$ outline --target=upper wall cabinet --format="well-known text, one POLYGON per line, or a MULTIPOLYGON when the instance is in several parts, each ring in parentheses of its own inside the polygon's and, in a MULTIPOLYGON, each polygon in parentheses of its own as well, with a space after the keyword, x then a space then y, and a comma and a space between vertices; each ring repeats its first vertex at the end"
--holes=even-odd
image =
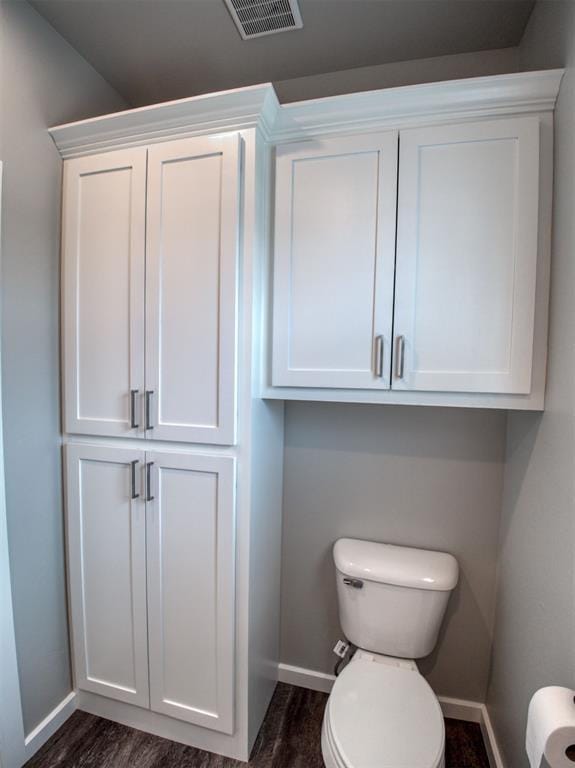
POLYGON ((541 403, 545 359, 544 340, 534 355, 535 319, 539 311, 539 340, 546 323, 546 252, 539 257, 539 236, 540 206, 540 117, 526 116, 400 130, 399 137, 394 133, 363 135, 282 145, 277 149, 273 303, 273 335, 271 385, 265 395, 285 398, 456 405, 501 405, 493 396, 506 397, 504 408, 531 394, 535 358, 538 364, 538 396, 541 403))
POLYGON ((395 131, 363 137, 328 139, 287 145, 277 148, 275 227, 273 384, 277 386, 336 387, 370 389, 384 389, 390 387, 393 299, 398 136, 395 131))
POLYGON ((235 439, 235 400, 236 310, 240 160, 240 138, 236 133, 225 136, 197 138, 67 161, 65 167, 63 250, 65 410, 66 432, 116 436, 145 436, 149 438, 203 443, 232 444, 235 439))
POLYGON ((531 384, 537 255, 539 148, 539 120, 527 118, 408 130, 401 132, 395 310, 394 323, 397 355, 392 388, 412 390, 528 394, 531 384))

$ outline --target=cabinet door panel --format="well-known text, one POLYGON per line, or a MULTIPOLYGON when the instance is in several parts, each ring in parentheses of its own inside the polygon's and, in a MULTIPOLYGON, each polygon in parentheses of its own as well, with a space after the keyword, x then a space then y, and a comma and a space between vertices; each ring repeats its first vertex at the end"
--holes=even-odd
MULTIPOLYGON (((65 411, 65 429, 69 432, 99 435, 139 435, 141 429, 131 426, 130 391, 144 389, 144 278, 146 149, 136 149, 66 161, 64 175, 63 268, 65 411)), ((133 421, 138 425, 140 418, 137 412, 133 421)))
POLYGON ((395 313, 395 335, 405 339, 403 375, 396 364, 393 388, 438 391, 529 393, 531 380, 537 247, 539 142, 538 119, 526 118, 408 130, 401 132, 395 313))
POLYGON ((397 172, 397 132, 362 137, 316 140, 277 148, 274 274, 273 386, 364 388, 389 388, 393 298, 397 172))
POLYGON ((139 462, 145 455, 139 451, 88 446, 67 446, 67 499, 69 570, 73 646, 76 682, 79 688, 141 706, 149 706, 147 647, 145 515, 145 504, 140 498, 132 499, 132 461, 139 462))
POLYGON ((234 551, 234 458, 155 453, 147 453, 147 461, 152 463, 151 478, 153 501, 148 503, 148 583, 149 605, 150 690, 152 710, 203 726, 228 733, 233 732, 234 670, 234 551))
POLYGON ((146 389, 152 390, 152 429, 149 436, 157 439, 226 444, 234 443, 235 419, 236 301, 239 195, 239 135, 193 139, 154 146, 149 151, 147 284, 147 306, 146 389))

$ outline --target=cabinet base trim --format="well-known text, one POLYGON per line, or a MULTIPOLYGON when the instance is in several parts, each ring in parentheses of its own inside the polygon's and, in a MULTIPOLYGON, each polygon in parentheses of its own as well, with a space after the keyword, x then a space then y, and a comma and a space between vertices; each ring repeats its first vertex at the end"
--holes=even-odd
POLYGON ((242 761, 247 761, 249 757, 246 741, 237 733, 231 736, 193 725, 129 704, 109 699, 100 695, 84 691, 78 691, 78 709, 151 734, 223 756, 242 761))
POLYGON ((387 390, 379 392, 367 390, 323 389, 276 387, 264 386, 259 394, 265 400, 337 402, 377 404, 382 405, 451 407, 481 409, 544 411, 544 390, 538 385, 530 395, 423 392, 399 390, 387 390))
POLYGON ((66 721, 74 712, 77 708, 77 695, 74 690, 68 695, 25 737, 25 754, 26 760, 30 759, 66 721))

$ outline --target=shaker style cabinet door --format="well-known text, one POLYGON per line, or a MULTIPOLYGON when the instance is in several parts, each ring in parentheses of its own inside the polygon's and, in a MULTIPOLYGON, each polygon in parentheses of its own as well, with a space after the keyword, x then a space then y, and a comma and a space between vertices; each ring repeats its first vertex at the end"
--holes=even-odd
POLYGON ((66 161, 64 165, 63 236, 63 355, 65 432, 117 436, 141 436, 141 395, 144 385, 144 296, 145 238, 146 149, 133 149, 66 161))
POLYGON ((401 131, 400 140, 397 260, 394 329, 393 389, 464 392, 527 394, 531 387, 538 225, 539 128, 537 117, 517 118, 401 131))
POLYGON ((234 459, 230 457, 147 452, 148 582, 150 683, 151 710, 225 733, 233 733, 234 691, 235 542, 234 459))
POLYGON ((398 137, 396 132, 316 140, 277 147, 276 174, 272 385, 277 386, 384 389, 390 386, 395 240, 398 137))
POLYGON ((146 424, 148 438, 204 443, 233 444, 235 440, 236 334, 236 305, 237 299, 240 138, 237 133, 227 136, 196 138, 151 146, 149 153, 146 280, 146 424))
POLYGON ((139 489, 144 453, 136 450, 80 445, 66 447, 67 489, 67 518, 71 620, 76 684, 81 689, 144 707, 149 707, 146 587, 146 534, 145 505, 139 489))

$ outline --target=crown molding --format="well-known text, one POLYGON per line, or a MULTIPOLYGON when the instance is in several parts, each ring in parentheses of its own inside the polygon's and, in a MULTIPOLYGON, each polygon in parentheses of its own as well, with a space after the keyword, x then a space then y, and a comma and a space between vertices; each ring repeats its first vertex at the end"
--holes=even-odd
POLYGON ((281 107, 273 131, 274 142, 279 142, 301 138, 337 133, 407 127, 416 124, 426 124, 483 117, 553 110, 564 69, 550 70, 481 77, 406 86, 293 103, 281 107))
POLYGON ((267 141, 276 143, 328 134, 356 132, 484 117, 550 111, 554 108, 564 70, 556 69, 423 84, 358 93, 280 105, 273 87, 270 83, 195 97, 121 112, 54 127, 50 132, 62 156, 67 158, 115 149, 216 132, 226 132, 258 127, 267 141))
POLYGON ((272 85, 268 83, 249 87, 203 95, 124 111, 53 127, 49 131, 62 157, 66 159, 110 150, 211 133, 236 131, 259 127, 266 138, 276 120, 279 103, 272 85))

